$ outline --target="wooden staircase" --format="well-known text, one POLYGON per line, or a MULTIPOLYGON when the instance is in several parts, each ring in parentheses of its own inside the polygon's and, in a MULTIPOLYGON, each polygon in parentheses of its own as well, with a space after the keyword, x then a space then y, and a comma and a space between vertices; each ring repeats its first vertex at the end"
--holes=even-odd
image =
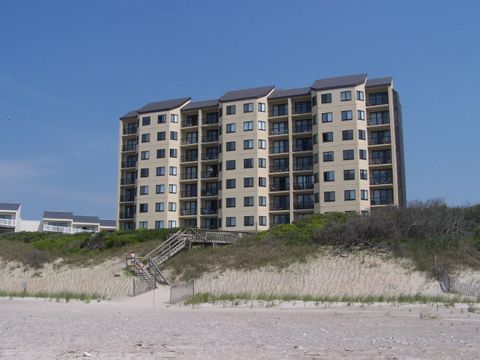
POLYGON ((239 238, 251 235, 249 232, 237 232, 188 228, 178 231, 172 234, 161 244, 142 257, 126 257, 127 269, 134 273, 138 278, 146 283, 152 288, 156 287, 156 283, 170 285, 168 279, 164 276, 160 270, 160 266, 176 254, 186 247, 190 247, 195 244, 214 245, 212 246, 233 244, 239 238))

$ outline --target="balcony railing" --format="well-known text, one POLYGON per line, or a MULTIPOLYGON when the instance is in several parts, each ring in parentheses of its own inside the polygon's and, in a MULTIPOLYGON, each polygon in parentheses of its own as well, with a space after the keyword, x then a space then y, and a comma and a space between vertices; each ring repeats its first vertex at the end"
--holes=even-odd
POLYGON ((287 191, 289 190, 289 186, 287 185, 270 185, 270 191, 273 192, 283 191, 287 191))
POLYGON ((121 168, 123 169, 128 168, 132 168, 136 167, 137 162, 135 161, 125 161, 127 162, 122 162, 121 164, 121 168))
POLYGON ((299 201, 294 203, 294 209, 313 209, 314 207, 314 202, 312 201, 299 201))
POLYGON ((131 202, 135 201, 135 196, 134 194, 132 195, 121 195, 120 197, 120 201, 123 202, 131 202))
POLYGON ((69 234, 81 233, 85 233, 85 232, 89 233, 96 232, 93 230, 89 230, 76 228, 72 227, 58 226, 44 224, 43 227, 43 231, 51 232, 55 232, 69 234))
POLYGON ((269 115, 270 117, 287 116, 288 114, 288 106, 284 106, 284 107, 273 108, 269 111, 269 115))
POLYGON ((294 126, 293 129, 293 133, 299 133, 312 132, 312 126, 294 126))
POLYGON ((218 119, 219 119, 217 114, 213 115, 215 116, 212 115, 208 116, 208 115, 202 119, 202 124, 205 125, 218 124, 218 119))
POLYGON ((180 197, 182 198, 197 197, 197 191, 183 191, 180 193, 180 197))
POLYGON ((17 226, 16 225, 16 220, 8 219, 6 219, 0 218, 0 226, 13 227, 17 226))
POLYGON ((301 145, 293 144, 292 149, 293 152, 310 151, 314 150, 313 149, 313 145, 312 144, 308 145, 301 145))
POLYGON ((273 173, 283 172, 287 172, 289 171, 289 167, 287 163, 286 165, 274 165, 270 166, 270 172, 273 173))
POLYGON ((201 214, 204 215, 213 215, 218 214, 218 209, 210 208, 201 208, 201 214))
POLYGON ((370 158, 369 160, 369 164, 372 165, 377 165, 390 164, 392 163, 392 159, 391 158, 381 159, 374 159, 370 158))
POLYGON ((315 188, 313 183, 297 183, 293 185, 294 190, 307 190, 315 188))
POLYGON ((197 173, 188 173, 182 172, 181 175, 181 180, 194 180, 198 179, 198 177, 197 173))
POLYGON ((275 147, 270 147, 269 152, 271 154, 277 154, 284 153, 288 153, 288 146, 273 146, 275 147))
POLYGON ((202 153, 201 155, 201 159, 204 160, 217 160, 218 158, 218 153, 202 153))
POLYGON ((181 209, 180 212, 181 215, 196 215, 197 213, 197 209, 181 209))
POLYGON ((134 213, 130 213, 120 212, 119 217, 121 219, 134 219, 134 213))
POLYGON ((382 118, 378 119, 369 119, 368 121, 368 125, 371 126, 382 125, 386 125, 390 124, 390 120, 389 118, 383 119, 385 118, 382 118))
POLYGON ((392 205, 393 203, 393 199, 391 198, 372 198, 371 203, 371 205, 392 205))
POLYGON ((136 151, 137 147, 137 144, 126 144, 122 146, 122 151, 136 151))
POLYGON ((202 172, 202 178, 214 178, 218 177, 218 172, 214 171, 212 172, 202 172))
POLYGON ((271 204, 270 207, 270 211, 278 211, 289 210, 290 208, 289 204, 271 204))
POLYGON ((285 127, 285 128, 270 129, 269 132, 270 135, 279 135, 288 134, 288 128, 285 127))
POLYGON ((369 145, 376 145, 385 144, 389 144, 391 143, 391 139, 390 136, 385 136, 381 137, 369 137, 368 141, 369 145))
POLYGON ((181 143, 182 145, 193 144, 198 144, 198 138, 183 138, 181 139, 181 143))
POLYGON ((215 142, 217 142, 219 138, 217 134, 217 136, 213 136, 209 135, 210 136, 203 136, 202 139, 202 143, 215 142))
POLYGON ((391 185, 393 182, 393 180, 391 176, 387 176, 389 177, 371 178, 370 180, 370 184, 373 185, 391 185))
POLYGON ((217 196, 218 194, 218 190, 219 189, 215 190, 202 189, 201 191, 201 195, 204 196, 217 196))
POLYGON ((127 128, 123 128, 123 134, 126 135, 135 134, 137 133, 137 129, 136 127, 132 128, 126 127, 127 128))
POLYGON ((194 127, 198 126, 198 119, 196 120, 186 120, 182 121, 181 125, 183 126, 181 127, 194 127))
POLYGON ((121 185, 131 185, 135 184, 136 180, 137 179, 131 178, 122 178, 121 181, 121 185))
POLYGON ((313 163, 296 163, 295 165, 294 163, 293 170, 296 171, 304 171, 313 170, 313 163))
POLYGON ((189 162, 198 161, 198 156, 186 155, 182 156, 181 157, 181 161, 184 162, 189 162))

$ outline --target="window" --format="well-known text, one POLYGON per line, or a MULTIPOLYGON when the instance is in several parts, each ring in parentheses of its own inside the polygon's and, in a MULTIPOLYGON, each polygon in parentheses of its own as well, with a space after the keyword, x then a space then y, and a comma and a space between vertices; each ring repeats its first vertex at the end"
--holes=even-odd
POLYGON ((368 190, 361 190, 361 200, 368 200, 368 190))
POLYGON ((343 160, 354 160, 354 150, 352 149, 348 149, 350 150, 344 150, 343 153, 343 160))
POLYGON ((365 140, 366 138, 366 134, 365 130, 363 130, 359 129, 358 132, 358 136, 360 140, 365 140))
POLYGON ((357 110, 357 116, 358 120, 365 120, 365 111, 361 110, 357 110))
POLYGON ((147 213, 148 211, 148 204, 146 203, 141 203, 143 204, 139 204, 139 212, 142 213, 147 213))
POLYGON ((335 171, 327 171, 323 173, 324 182, 331 182, 335 181, 335 171))
POLYGON ((226 124, 226 133, 235 133, 236 131, 236 124, 234 123, 228 123, 230 124, 226 124))
POLYGON ((322 138, 323 142, 333 142, 333 132, 326 132, 322 133, 322 138))
POLYGON ((226 217, 226 227, 235 227, 236 225, 236 217, 226 217))
POLYGON ((356 91, 356 96, 357 100, 362 101, 364 101, 364 92, 362 91, 356 91))
POLYGON ((150 142, 150 134, 148 133, 144 134, 142 134, 141 137, 141 141, 142 143, 146 143, 150 142))
POLYGON ((176 114, 171 114, 171 122, 174 123, 178 123, 178 115, 176 114))
POLYGON ((177 167, 175 166, 170 166, 169 169, 169 174, 173 176, 176 176, 177 174, 177 167))
POLYGON ((244 197, 244 207, 249 207, 254 206, 254 197, 252 196, 247 196, 249 197, 244 197))
POLYGON ((267 224, 267 217, 265 216, 259 216, 259 225, 262 226, 266 226, 267 224))
POLYGON ((229 189, 235 189, 236 187, 236 179, 226 179, 226 188, 229 189))
POLYGON ((175 212, 176 210, 176 204, 177 206, 176 202, 168 202, 168 210, 171 212, 175 212))
POLYGON ((164 221, 162 220, 157 220, 159 221, 155 221, 155 229, 163 229, 164 227, 164 221))
POLYGON ((150 125, 151 121, 151 120, 150 116, 146 117, 143 117, 142 120, 142 126, 146 126, 150 125))
POLYGON ((139 224, 139 228, 142 229, 148 229, 148 222, 146 221, 140 221, 139 224))
POLYGON ((161 141, 166 139, 166 132, 164 131, 160 131, 162 132, 157 132, 157 141, 161 141))
POLYGON ((156 170, 156 176, 164 176, 165 174, 165 167, 161 166, 163 167, 157 167, 156 170))
POLYGON ((382 92, 378 93, 372 93, 368 95, 368 105, 371 106, 377 105, 388 104, 388 92, 382 92))
POLYGON ((267 206, 267 200, 266 196, 259 196, 259 206, 267 206))
POLYGON ((326 151, 328 152, 323 152, 323 162, 330 162, 334 161, 334 152, 332 151, 326 151))
POLYGON ((344 200, 347 201, 351 201, 355 200, 355 190, 345 190, 344 193, 344 200))
POLYGON ((347 169, 349 170, 344 170, 344 180, 355 180, 355 170, 353 169, 347 169))
POLYGON ((342 121, 346 121, 354 119, 353 118, 353 114, 351 110, 346 110, 348 111, 342 111, 341 113, 341 117, 342 121))
POLYGON ((363 169, 361 169, 360 172, 360 179, 363 180, 368 180, 368 171, 363 169))
POLYGON ((266 112, 266 104, 264 103, 260 103, 259 101, 258 106, 258 111, 261 112, 266 112))
POLYGON ((266 149, 266 140, 262 139, 259 139, 258 141, 258 145, 259 149, 266 149))
POLYGON ((164 202, 157 202, 155 205, 155 211, 158 212, 164 212, 165 208, 164 206, 164 202))
POLYGON ((170 131, 170 140, 178 140, 178 132, 174 131, 170 131))
POLYGON ((353 130, 343 130, 342 133, 342 140, 353 140, 353 130))
POLYGON ((271 112, 270 116, 284 116, 288 115, 288 105, 286 104, 279 104, 277 105, 272 105, 271 108, 271 112))
POLYGON ((360 149, 359 152, 359 158, 362 160, 366 160, 367 158, 367 154, 366 150, 360 149))
POLYGON ((311 105, 312 107, 311 101, 299 101, 294 103, 294 113, 296 114, 300 114, 307 113, 311 112, 311 105))
POLYGON ((177 149, 170 149, 170 157, 173 158, 177 158, 177 153, 178 155, 177 149))
POLYGON ((253 147, 253 139, 247 139, 249 140, 244 140, 244 149, 253 149, 254 145, 253 147))
POLYGON ((252 158, 247 158, 245 159, 244 160, 244 168, 253 168, 254 166, 254 159, 252 158))
POLYGON ((333 191, 327 191, 329 192, 324 192, 324 202, 334 202, 335 200, 335 192, 333 191))
POLYGON ((156 186, 156 194, 164 194, 165 192, 165 185, 163 184, 159 184, 157 185, 156 186))
POLYGON ((166 123, 166 115, 164 114, 160 115, 158 115, 157 122, 157 123, 161 124, 159 123, 166 123))
POLYGON ((266 187, 266 177, 259 177, 259 186, 262 187, 266 187))
POLYGON ((236 198, 234 197, 229 197, 231 198, 226 198, 226 207, 228 208, 232 208, 236 207, 236 198))
POLYGON ((226 151, 234 151, 236 148, 236 142, 234 141, 228 141, 230 142, 226 142, 226 151))
POLYGON ((243 112, 246 113, 253 112, 253 103, 245 103, 243 106, 243 112))
POLYGON ((139 191, 141 196, 142 195, 148 195, 148 186, 140 186, 139 191))
POLYGON ((244 216, 244 226, 254 226, 254 216, 244 216))
POLYGON ((177 224, 176 226, 176 221, 174 220, 169 220, 168 223, 168 227, 171 228, 176 228, 177 224))
POLYGON ((231 115, 235 114, 236 110, 236 109, 235 105, 230 105, 226 107, 226 115, 231 115))
POLYGON ((255 186, 254 185, 254 178, 252 177, 245 177, 244 180, 244 188, 251 187, 255 186))
POLYGON ((157 158, 165 158, 165 149, 158 149, 157 152, 157 158))
POLYGON ((264 121, 258 121, 258 130, 260 130, 265 131, 266 129, 266 122, 264 121))
POLYGON ((177 192, 177 185, 175 184, 169 184, 169 193, 174 194, 178 193, 177 192))
POLYGON ((258 167, 261 168, 266 168, 266 158, 259 158, 258 161, 258 167))
POLYGON ((350 101, 352 99, 352 95, 351 91, 342 91, 340 94, 340 100, 343 101, 350 101))
POLYGON ((141 160, 148 160, 150 157, 150 151, 142 151, 141 154, 141 160))
POLYGON ((312 96, 311 101, 311 105, 312 107, 317 105, 317 98, 316 96, 312 96))
POLYGON ((331 112, 327 112, 329 113, 322 113, 322 123, 328 123, 333 121, 333 113, 331 112))
POLYGON ((226 163, 226 170, 234 170, 236 167, 236 161, 234 160, 227 160, 226 163))
POLYGON ((149 169, 147 168, 144 168, 140 169, 140 177, 149 177, 149 169))
POLYGON ((253 121, 247 121, 243 123, 243 130, 246 131, 253 131, 253 121))
POLYGON ((332 101, 332 94, 330 93, 325 93, 327 94, 322 94, 321 97, 321 103, 323 104, 327 103, 331 103, 332 101))

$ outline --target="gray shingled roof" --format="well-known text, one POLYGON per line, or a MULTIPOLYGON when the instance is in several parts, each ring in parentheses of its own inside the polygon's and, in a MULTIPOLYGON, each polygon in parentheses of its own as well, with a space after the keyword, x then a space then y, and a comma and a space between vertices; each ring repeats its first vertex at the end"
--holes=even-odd
POLYGON ((179 107, 183 105, 191 99, 190 97, 187 97, 183 98, 173 99, 161 101, 149 103, 138 110, 138 113, 141 114, 152 112, 165 111, 174 109, 179 107))
POLYGON ((273 84, 269 86, 253 88, 239 90, 229 91, 224 94, 219 100, 221 102, 225 102, 241 100, 248 99, 259 98, 268 95, 274 88, 273 84))
POLYGON ((74 215, 73 217, 73 221, 76 223, 81 223, 98 224, 99 222, 99 218, 95 216, 88 216, 78 215, 74 215))
POLYGON ((310 94, 311 88, 309 87, 304 87, 306 88, 285 89, 275 89, 274 92, 267 98, 272 99, 283 98, 295 96, 308 95, 310 94))
POLYGON ((181 109, 184 110, 195 110, 203 108, 207 108, 218 107, 219 102, 217 98, 212 100, 208 100, 202 101, 191 102, 181 109))
POLYGON ((0 203, 0 210, 15 211, 16 211, 20 208, 20 204, 16 203, 0 203))
POLYGON ((391 77, 382 77, 384 78, 368 79, 366 83, 366 87, 370 87, 387 85, 391 85, 393 81, 393 78, 391 77))
POLYGON ((44 220, 45 218, 52 219, 69 219, 73 220, 73 213, 71 212, 51 211, 44 211, 43 216, 44 220))
POLYGON ((116 221, 114 220, 100 220, 100 226, 107 227, 116 227, 116 221))
POLYGON ((315 90, 320 90, 318 91, 324 90, 340 88, 350 87, 359 85, 365 83, 367 78, 367 74, 358 74, 354 75, 322 79, 317 80, 312 84, 311 88, 315 90))
POLYGON ((138 110, 134 110, 132 111, 131 111, 127 113, 121 117, 119 118, 121 119, 132 118, 136 117, 138 112, 136 111, 138 110))

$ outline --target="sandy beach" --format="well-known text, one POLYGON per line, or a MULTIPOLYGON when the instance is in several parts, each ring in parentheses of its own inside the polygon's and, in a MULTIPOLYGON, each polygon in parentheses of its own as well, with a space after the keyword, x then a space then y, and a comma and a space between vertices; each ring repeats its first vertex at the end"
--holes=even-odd
POLYGON ((72 359, 76 358, 111 359, 294 359, 477 359, 480 353, 480 314, 467 311, 467 305, 458 305, 454 308, 434 305, 372 305, 366 306, 328 305, 315 308, 302 308, 297 305, 278 308, 212 308, 207 306, 198 308, 158 305, 154 308, 148 294, 142 298, 112 302, 95 302, 87 304, 79 302, 66 303, 33 299, 0 299, 0 359, 72 359))

